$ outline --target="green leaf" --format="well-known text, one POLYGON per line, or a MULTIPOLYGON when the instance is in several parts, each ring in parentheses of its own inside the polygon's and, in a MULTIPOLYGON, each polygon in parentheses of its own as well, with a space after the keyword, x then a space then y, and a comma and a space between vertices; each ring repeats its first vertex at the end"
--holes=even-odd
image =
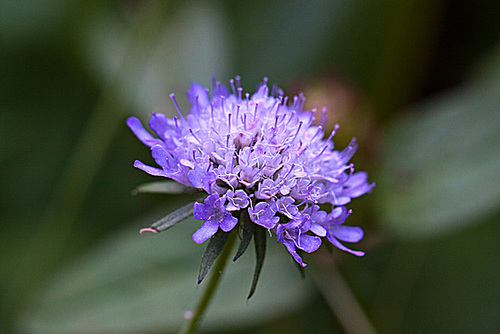
POLYGON ((169 214, 163 218, 151 225, 149 228, 141 229, 141 233, 145 231, 153 232, 155 233, 160 232, 166 230, 189 217, 193 215, 194 202, 192 202, 186 205, 185 205, 169 214))
MULTIPOLYGON (((105 240, 82 256, 69 261, 39 293, 31 306, 24 309, 18 320, 18 331, 25 333, 79 333, 88 332, 90 323, 93 332, 113 333, 134 332, 176 332, 184 321, 184 312, 192 308, 203 289, 197 288, 196 280, 203 248, 191 241, 191 235, 200 224, 190 217, 186 222, 164 233, 145 238, 137 234, 135 227, 131 226, 105 240)), ((202 324, 203 328, 215 332, 240 330, 261 325, 270 320, 302 307, 308 300, 311 290, 309 283, 301 280, 288 254, 280 242, 269 242, 266 263, 262 270, 259 286, 251 300, 247 302, 248 286, 244 283, 251 279, 254 264, 250 256, 244 255, 237 262, 227 266, 221 283, 202 324), (284 280, 287 284, 276 284, 284 280)), ((137 225, 155 219, 148 216, 137 225)))
POLYGON ((255 292, 257 283, 260 276, 266 253, 266 234, 267 232, 265 228, 260 226, 255 226, 254 231, 255 239, 256 262, 255 269, 252 283, 250 291, 247 299, 251 298, 255 292))
POLYGON ((209 271, 211 267, 222 250, 229 236, 230 232, 225 232, 219 229, 214 236, 210 239, 208 244, 202 257, 202 260, 200 270, 198 277, 198 284, 200 284, 209 271))
MULTIPOLYGON (((196 2, 187 2, 175 7, 168 3, 158 2, 151 4, 161 8, 157 11, 160 15, 149 23, 161 30, 161 35, 154 45, 146 43, 151 36, 147 31, 133 37, 137 61, 127 68, 127 74, 123 76, 121 85, 118 93, 124 104, 128 105, 146 117, 153 111, 160 109, 162 112, 175 111, 166 92, 183 93, 189 86, 190 81, 204 80, 209 83, 211 75, 226 76, 231 64, 229 45, 229 36, 221 6, 198 1, 196 2)), ((105 86, 116 74, 120 60, 127 57, 124 51, 128 42, 127 38, 131 33, 129 27, 119 11, 110 11, 108 6, 102 6, 102 10, 83 20, 79 25, 83 54, 93 75, 105 86)), ((185 102, 180 98, 179 102, 182 108, 185 102)))
POLYGON ((240 245, 234 258, 233 261, 234 262, 242 255, 244 254, 249 245, 254 233, 254 224, 250 219, 249 214, 248 216, 248 211, 245 210, 241 212, 240 218, 240 222, 242 222, 242 228, 241 226, 242 234, 240 245))
POLYGON ((188 187, 182 184, 175 181, 157 181, 155 182, 150 182, 142 184, 137 187, 132 191, 134 195, 141 193, 166 194, 183 194, 195 192, 197 191, 197 189, 188 187))
POLYGON ((483 218, 497 211, 500 204, 500 184, 497 180, 500 167, 500 111, 500 90, 498 85, 484 85, 463 88, 422 105, 397 123, 387 137, 386 150, 382 162, 382 169, 374 194, 378 196, 382 225, 399 237, 423 237, 443 234, 481 222, 483 218))

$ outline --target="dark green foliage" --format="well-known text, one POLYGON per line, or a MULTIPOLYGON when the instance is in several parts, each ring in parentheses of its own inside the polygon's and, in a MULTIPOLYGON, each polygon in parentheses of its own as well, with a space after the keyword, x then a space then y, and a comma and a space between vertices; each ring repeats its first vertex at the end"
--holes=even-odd
POLYGON ((235 256, 234 257, 233 262, 235 262, 240 256, 244 254, 250 243, 254 233, 255 225, 250 219, 247 210, 244 210, 240 215, 240 222, 241 240, 240 245, 235 256))
POLYGON ((255 291, 256 287, 261 271, 264 261, 266 253, 266 235, 267 231, 264 227, 260 226, 254 226, 254 236, 256 257, 256 261, 255 270, 250 291, 247 299, 251 298, 255 291))
POLYGON ((230 232, 225 232, 219 229, 215 235, 210 239, 208 244, 203 254, 202 259, 200 270, 198 277, 198 284, 200 284, 208 273, 213 264, 218 256, 222 250, 229 236, 230 232))
POLYGON ((160 232, 168 229, 174 226, 178 223, 193 215, 193 208, 194 202, 193 202, 179 208, 153 224, 148 228, 155 231, 160 232))

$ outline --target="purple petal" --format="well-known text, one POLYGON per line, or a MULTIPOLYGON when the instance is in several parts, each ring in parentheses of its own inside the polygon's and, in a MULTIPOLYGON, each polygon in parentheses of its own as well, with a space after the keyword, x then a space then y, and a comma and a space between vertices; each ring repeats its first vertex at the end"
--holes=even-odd
POLYGON ((201 227, 192 235, 192 238, 195 243, 200 244, 210 238, 216 233, 218 229, 218 225, 217 224, 210 221, 205 221, 201 227))
MULTIPOLYGON (((339 206, 344 205, 350 202, 352 198, 344 196, 340 196, 336 198, 335 198, 333 203, 331 204, 337 205, 339 206)), ((344 194, 343 192, 342 194, 344 194)))
POLYGON ((311 226, 310 231, 317 235, 318 236, 322 237, 326 236, 326 230, 322 225, 315 223, 314 222, 311 226))
POLYGON ((346 247, 342 244, 336 239, 330 235, 328 235, 328 240, 336 247, 340 249, 348 252, 354 255, 359 256, 364 256, 365 253, 361 251, 355 251, 350 249, 346 247))
POLYGON ((209 100, 209 96, 207 90, 203 86, 198 83, 192 81, 190 89, 186 92, 187 100, 190 102, 192 106, 192 110, 197 110, 197 103, 200 108, 205 108, 209 105, 210 101, 209 100))
POLYGON ((315 251, 320 247, 321 243, 321 239, 320 237, 303 234, 300 238, 300 245, 297 245, 298 248, 305 251, 305 252, 310 253, 315 251))
POLYGON ((129 127, 141 142, 150 147, 161 143, 161 140, 154 138, 149 132, 145 130, 139 119, 135 117, 129 117, 127 120, 127 124, 129 127))
POLYGON ((236 225, 238 221, 239 220, 235 217, 229 214, 225 214, 223 220, 220 224, 220 228, 224 231, 227 232, 233 229, 236 225))
POLYGON ((366 183, 368 178, 368 174, 365 172, 357 172, 353 174, 352 174, 346 182, 345 185, 349 187, 353 187, 359 185, 363 183, 366 183))
POLYGON ((269 229, 273 228, 277 223, 279 220, 279 218, 277 217, 267 218, 269 217, 262 216, 257 221, 253 221, 257 224, 269 229))
POLYGON ((221 96, 225 97, 229 95, 229 90, 226 86, 221 84, 215 80, 215 77, 212 77, 212 96, 214 101, 217 100, 219 100, 221 96))
POLYGON ((169 156, 168 152, 160 145, 156 145, 152 147, 152 155, 156 163, 160 166, 166 169, 172 170, 172 169, 167 163, 169 156))
POLYGON ((353 243, 358 242, 362 239, 364 234, 363 230, 359 227, 350 226, 338 225, 339 226, 334 226, 333 231, 333 235, 338 239, 344 241, 353 243))
POLYGON ((349 188, 345 189, 342 193, 342 195, 347 197, 350 198, 355 198, 360 196, 366 193, 372 188, 371 185, 365 184, 367 185, 361 185, 353 188, 349 188))
POLYGON ((207 205, 200 203, 196 202, 194 205, 193 210, 193 215, 195 219, 200 220, 205 220, 209 218, 208 210, 207 209, 207 205))
POLYGON ((302 259, 296 251, 294 242, 289 241, 284 241, 283 243, 287 249, 289 253, 290 253, 297 263, 298 263, 303 267, 307 266, 306 265, 302 260, 302 259))
POLYGON ((202 188, 203 186, 202 180, 203 178, 204 173, 203 172, 200 168, 196 168, 194 169, 189 171, 188 174, 188 179, 193 186, 193 187, 198 188, 202 188))
POLYGON ((166 132, 169 128, 167 118, 164 114, 160 113, 156 113, 152 112, 152 117, 149 122, 150 127, 157 135, 163 139, 165 139, 165 134, 166 132))
POLYGON ((156 176, 168 177, 170 176, 166 174, 164 170, 149 166, 145 164, 138 160, 137 159, 134 163, 134 167, 135 167, 142 170, 151 175, 156 176))

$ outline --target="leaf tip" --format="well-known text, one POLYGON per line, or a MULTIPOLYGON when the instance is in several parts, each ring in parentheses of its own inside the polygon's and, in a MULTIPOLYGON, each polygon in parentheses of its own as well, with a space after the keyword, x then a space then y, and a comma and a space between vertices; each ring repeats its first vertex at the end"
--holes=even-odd
POLYGON ((148 228, 144 228, 139 231, 139 232, 141 235, 145 232, 158 233, 159 231, 153 228, 149 227, 148 228))

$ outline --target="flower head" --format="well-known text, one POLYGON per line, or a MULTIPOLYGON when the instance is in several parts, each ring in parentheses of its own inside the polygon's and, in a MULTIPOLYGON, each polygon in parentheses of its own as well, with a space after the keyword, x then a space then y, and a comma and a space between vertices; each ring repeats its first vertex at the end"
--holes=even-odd
POLYGON ((194 203, 194 218, 205 221, 193 235, 193 241, 201 243, 214 235, 219 228, 226 232, 237 226, 240 215, 245 209, 252 222, 271 231, 300 265, 305 266, 296 249, 312 253, 321 245, 322 236, 340 249, 359 255, 364 253, 347 249, 340 241, 357 242, 364 236, 361 228, 342 225, 350 212, 344 206, 353 199, 370 191, 375 184, 367 182, 367 173, 354 171, 354 166, 348 163, 358 147, 354 138, 344 150, 335 150, 332 139, 338 127, 325 137, 324 127, 326 123, 325 113, 315 124, 314 112, 303 110, 304 97, 300 95, 289 102, 278 88, 276 96, 270 96, 266 78, 253 95, 243 94, 239 78, 230 81, 232 91, 214 80, 212 87, 212 94, 198 83, 193 83, 186 95, 192 107, 186 116, 181 112, 173 96, 179 115, 171 119, 160 113, 153 113, 149 125, 156 137, 147 132, 136 117, 129 118, 127 124, 139 139, 151 149, 153 158, 159 167, 153 167, 136 160, 134 166, 152 175, 165 177, 205 192, 207 196, 203 203, 194 203), (320 208, 330 207, 330 214, 320 208))

